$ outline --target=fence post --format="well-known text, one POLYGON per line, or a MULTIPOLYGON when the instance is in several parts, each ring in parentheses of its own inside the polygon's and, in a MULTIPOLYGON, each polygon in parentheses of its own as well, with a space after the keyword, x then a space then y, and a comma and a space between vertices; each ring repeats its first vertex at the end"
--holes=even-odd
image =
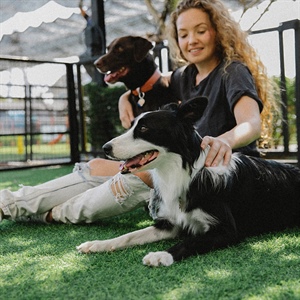
POLYGON ((297 151, 297 155, 298 165, 300 168, 300 20, 295 20, 295 24, 294 28, 295 32, 295 64, 296 68, 295 85, 296 108, 296 114, 297 134, 297 147, 298 145, 297 151))
MULTIPOLYGON (((300 166, 300 152, 299 154, 300 146, 300 20, 296 19, 295 20, 287 21, 280 24, 279 33, 281 33, 281 36, 284 30, 290 29, 294 29, 295 41, 295 88, 296 108, 296 118, 297 140, 297 160, 299 168, 300 166)), ((280 59, 283 60, 283 57, 280 59)))
POLYGON ((284 53, 283 32, 284 29, 282 24, 281 24, 278 29, 279 39, 279 43, 280 65, 280 87, 281 101, 282 121, 283 119, 282 126, 283 141, 284 149, 284 153, 287 154, 289 153, 289 137, 288 116, 288 111, 287 109, 288 105, 287 96, 286 81, 285 72, 284 53))
POLYGON ((79 110, 80 128, 79 133, 80 131, 80 139, 81 151, 82 153, 86 153, 86 139, 87 141, 86 134, 86 128, 85 119, 84 106, 82 90, 81 77, 81 64, 77 64, 76 69, 77 67, 77 86, 78 98, 79 110))
POLYGON ((169 48, 166 42, 167 41, 161 41, 163 42, 156 43, 154 48, 153 49, 153 54, 155 61, 159 67, 159 68, 162 73, 166 73, 172 70, 172 64, 169 53, 169 48), (158 59, 158 63, 157 61, 158 59))
POLYGON ((79 135, 78 124, 76 104, 75 83, 74 78, 73 65, 71 64, 66 64, 67 87, 68 101, 68 111, 69 127, 70 145, 71 157, 71 161, 72 163, 79 162, 80 160, 79 143, 79 135))

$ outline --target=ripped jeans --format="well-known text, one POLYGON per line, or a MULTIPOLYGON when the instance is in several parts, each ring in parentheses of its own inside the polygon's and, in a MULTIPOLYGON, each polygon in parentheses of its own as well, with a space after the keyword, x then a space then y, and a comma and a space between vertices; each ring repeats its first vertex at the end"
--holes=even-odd
POLYGON ((15 220, 22 216, 29 216, 33 214, 42 214, 52 210, 52 216, 55 221, 67 223, 90 223, 100 219, 118 215, 132 210, 147 203, 150 197, 150 188, 137 176, 130 174, 118 174, 113 177, 91 176, 88 163, 77 163, 72 173, 68 175, 55 179, 34 187, 26 186, 21 187, 18 191, 12 192, 8 190, 4 190, 0 191, 0 206, 6 218, 15 220))

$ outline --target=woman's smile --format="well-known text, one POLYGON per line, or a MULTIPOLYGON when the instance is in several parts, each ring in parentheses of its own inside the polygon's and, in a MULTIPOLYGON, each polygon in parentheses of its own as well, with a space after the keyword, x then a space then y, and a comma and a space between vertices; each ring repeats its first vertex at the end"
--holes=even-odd
POLYGON ((177 23, 178 44, 183 55, 189 62, 194 63, 198 68, 207 68, 211 69, 211 66, 215 67, 218 61, 216 54, 216 33, 210 21, 208 14, 200 9, 191 8, 185 11, 178 16, 177 23))

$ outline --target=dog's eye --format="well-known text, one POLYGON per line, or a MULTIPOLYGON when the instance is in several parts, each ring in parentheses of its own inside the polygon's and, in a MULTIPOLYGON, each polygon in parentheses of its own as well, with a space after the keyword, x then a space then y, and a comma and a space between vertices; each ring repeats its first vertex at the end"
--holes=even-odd
POLYGON ((148 127, 144 125, 142 125, 141 127, 140 125, 139 131, 142 132, 142 133, 147 131, 148 129, 148 127))
POLYGON ((117 53, 118 51, 120 53, 124 51, 123 47, 119 45, 118 46, 117 45, 115 49, 117 53))

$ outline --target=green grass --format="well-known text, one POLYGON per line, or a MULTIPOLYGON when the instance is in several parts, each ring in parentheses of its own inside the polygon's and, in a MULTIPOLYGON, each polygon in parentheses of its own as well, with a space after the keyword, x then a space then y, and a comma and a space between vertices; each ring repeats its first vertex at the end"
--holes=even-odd
MULTIPOLYGON (((299 229, 287 230, 283 232, 249 239, 238 246, 191 258, 170 267, 150 268, 142 265, 141 258, 150 251, 163 250, 172 245, 175 241, 165 241, 115 252, 89 255, 78 254, 74 247, 87 240, 111 238, 127 232, 145 227, 152 223, 145 211, 140 209, 126 215, 104 220, 96 224, 84 225, 42 225, 10 222, 6 220, 0 223, 0 299, 34 299, 103 299, 126 300, 136 299, 155 300, 184 299, 188 300, 199 299, 238 299, 264 300, 274 299, 279 300, 300 299, 300 234, 299 229)), ((0 188, 16 189, 19 183, 30 185, 42 182, 67 173, 73 168, 69 166, 58 168, 44 168, 28 170, 0 172, 0 188)))
MULTIPOLYGON (((70 145, 66 143, 59 143, 54 145, 44 144, 36 144, 32 145, 33 158, 37 160, 40 159, 52 158, 59 157, 57 158, 64 157, 70 157, 70 145)), ((15 161, 21 161, 26 160, 26 151, 25 147, 18 148, 17 144, 14 146, 0 145, 0 161, 4 162, 15 161)), ((28 156, 31 150, 29 146, 27 146, 28 156)))

